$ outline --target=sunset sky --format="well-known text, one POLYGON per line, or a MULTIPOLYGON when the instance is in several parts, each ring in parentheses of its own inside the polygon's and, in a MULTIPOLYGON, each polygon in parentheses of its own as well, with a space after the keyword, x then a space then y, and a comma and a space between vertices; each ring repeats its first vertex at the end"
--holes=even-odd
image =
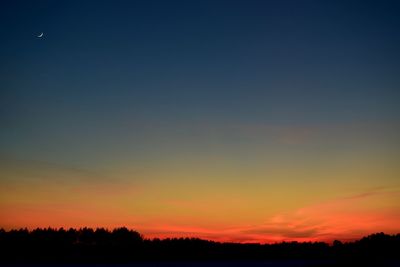
POLYGON ((73 227, 127 227, 137 230, 149 238, 192 236, 221 241, 250 242, 273 242, 285 240, 312 241, 349 240, 377 232, 400 233, 400 1, 321 1, 317 0, 231 1, 66 1, 29 1, 7 0, 0 4, 0 228, 73 227))

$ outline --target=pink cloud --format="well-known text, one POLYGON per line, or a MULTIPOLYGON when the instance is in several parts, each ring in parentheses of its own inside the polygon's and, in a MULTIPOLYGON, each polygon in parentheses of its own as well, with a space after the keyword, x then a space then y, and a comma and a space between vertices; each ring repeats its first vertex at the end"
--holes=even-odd
POLYGON ((394 204, 385 207, 375 208, 372 205, 377 202, 394 203, 393 198, 399 198, 400 192, 396 191, 371 191, 349 197, 333 200, 323 203, 302 208, 290 213, 279 214, 267 220, 265 224, 248 228, 242 230, 242 233, 249 235, 256 239, 262 240, 262 238, 278 240, 296 240, 300 241, 311 240, 331 241, 335 239, 349 240, 358 238, 371 233, 383 231, 389 233, 395 233, 400 232, 400 206, 394 204))
POLYGON ((369 234, 377 232, 396 233, 400 232, 400 205, 396 205, 394 199, 400 198, 400 191, 386 191, 382 189, 362 193, 301 208, 291 212, 278 214, 266 220, 263 224, 257 225, 249 225, 218 229, 199 228, 181 225, 182 226, 161 225, 150 227, 144 230, 144 235, 150 238, 155 237, 197 237, 219 241, 232 242, 256 242, 267 243, 285 241, 321 241, 330 242, 336 239, 345 241, 357 239, 369 234), (390 203, 390 205, 374 207, 374 203, 390 203))

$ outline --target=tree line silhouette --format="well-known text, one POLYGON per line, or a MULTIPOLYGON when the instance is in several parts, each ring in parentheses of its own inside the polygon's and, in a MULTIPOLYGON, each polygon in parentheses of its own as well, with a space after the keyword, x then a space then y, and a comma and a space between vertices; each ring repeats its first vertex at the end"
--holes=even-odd
POLYGON ((0 262, 11 263, 43 263, 47 262, 68 263, 120 263, 140 261, 180 261, 227 260, 264 260, 301 259, 345 261, 358 260, 370 261, 393 260, 400 260, 400 234, 394 235, 389 235, 382 233, 373 234, 356 241, 346 242, 334 241, 332 245, 322 242, 284 242, 272 244, 258 244, 224 243, 194 238, 145 239, 139 232, 124 227, 108 230, 103 228, 57 229, 50 228, 30 230, 24 229, 6 231, 0 228, 0 262))

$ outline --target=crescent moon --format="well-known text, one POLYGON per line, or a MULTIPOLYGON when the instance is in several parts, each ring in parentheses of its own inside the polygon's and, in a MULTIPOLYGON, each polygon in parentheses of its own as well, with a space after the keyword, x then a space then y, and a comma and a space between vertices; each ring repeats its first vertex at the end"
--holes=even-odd
POLYGON ((43 31, 41 34, 36 37, 40 37, 39 38, 43 37, 43 31))

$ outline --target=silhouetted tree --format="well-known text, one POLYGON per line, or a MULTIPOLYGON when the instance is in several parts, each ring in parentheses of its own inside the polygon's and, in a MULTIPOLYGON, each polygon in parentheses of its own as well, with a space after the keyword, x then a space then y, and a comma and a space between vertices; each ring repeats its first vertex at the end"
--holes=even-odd
POLYGON ((378 262, 385 260, 400 260, 400 235, 387 235, 383 233, 373 234, 365 237, 358 241, 344 243, 335 240, 331 246, 322 242, 285 242, 274 244, 254 244, 222 243, 193 238, 144 239, 138 232, 122 227, 110 231, 100 227, 94 230, 90 228, 72 229, 66 230, 62 228, 58 229, 49 228, 45 229, 38 228, 31 231, 24 229, 6 231, 0 228, 0 249, 1 253, 0 262, 16 263, 21 262, 35 263, 46 262, 55 262, 59 263, 68 262, 129 262, 141 260, 161 261, 170 260, 255 260, 278 259, 308 259, 333 260, 340 263, 361 261, 365 263, 378 262))

